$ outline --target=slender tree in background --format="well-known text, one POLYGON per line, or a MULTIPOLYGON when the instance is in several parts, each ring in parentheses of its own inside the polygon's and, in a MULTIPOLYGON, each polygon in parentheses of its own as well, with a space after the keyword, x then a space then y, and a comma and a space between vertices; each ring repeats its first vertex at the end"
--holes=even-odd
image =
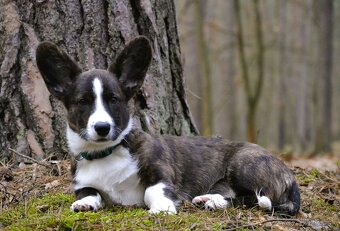
POLYGON ((256 64, 257 72, 250 75, 246 58, 244 37, 242 25, 242 20, 240 4, 238 0, 234 0, 234 4, 236 19, 237 41, 240 60, 242 77, 243 77, 248 109, 247 110, 247 137, 248 141, 252 142, 256 142, 256 117, 257 109, 260 98, 262 92, 264 73, 264 46, 262 26, 262 20, 258 0, 253 0, 254 11, 255 15, 255 27, 256 53, 257 54, 255 60, 256 64), (252 87, 252 82, 256 86, 252 87))
POLYGON ((153 60, 142 89, 131 106, 136 125, 153 130, 158 133, 183 134, 196 134, 196 129, 192 122, 185 95, 180 58, 181 54, 178 39, 174 3, 168 0, 146 1, 130 1, 112 0, 108 1, 78 0, 66 1, 0 1, 0 64, 0 159, 11 159, 12 154, 11 149, 39 160, 53 154, 62 158, 66 152, 64 112, 63 107, 48 92, 36 66, 35 59, 35 49, 39 41, 48 40, 55 43, 64 49, 81 65, 84 70, 95 67, 105 69, 114 60, 116 55, 128 41, 141 34, 149 38, 153 46, 153 60))
POLYGON ((193 2, 195 22, 196 23, 195 27, 196 41, 197 41, 198 67, 200 74, 202 77, 202 116, 201 114, 202 122, 202 135, 211 135, 213 130, 213 120, 212 116, 213 110, 212 104, 213 105, 212 99, 211 88, 211 75, 210 66, 208 58, 208 52, 206 40, 204 30, 204 12, 203 14, 204 6, 204 0, 194 0, 193 2))
POLYGON ((278 40, 279 46, 279 74, 278 105, 278 148, 281 150, 283 150, 286 140, 286 125, 285 121, 286 117, 285 118, 286 112, 285 114, 286 108, 285 104, 286 96, 286 68, 287 56, 286 33, 286 23, 287 19, 286 15, 287 11, 287 1, 280 1, 279 10, 280 16, 279 20, 280 36, 278 40))
MULTIPOLYGON (((226 122, 228 129, 227 137, 230 139, 237 139, 238 127, 239 116, 237 114, 237 87, 235 82, 235 78, 236 66, 235 67, 236 59, 236 47, 232 44, 235 44, 235 16, 233 4, 233 1, 223 1, 224 4, 222 5, 221 10, 223 13, 223 23, 225 22, 228 29, 229 33, 224 32, 222 39, 226 42, 227 46, 226 53, 226 60, 221 65, 221 70, 223 74, 223 83, 226 83, 226 91, 228 92, 223 92, 224 95, 222 96, 223 100, 226 110, 226 116, 223 118, 229 118, 230 123, 226 122)), ((220 105, 217 109, 221 110, 220 105)), ((216 66, 220 64, 217 63, 216 66)), ((219 134, 223 134, 222 132, 219 134)))
MULTIPOLYGON (((308 65, 310 57, 306 55, 301 55, 301 66, 297 68, 300 70, 301 75, 301 79, 297 85, 298 92, 297 93, 297 104, 296 108, 297 112, 296 126, 297 130, 297 136, 295 148, 297 152, 311 152, 313 147, 312 136, 311 132, 312 130, 312 123, 311 118, 312 118, 310 98, 310 84, 312 81, 311 75, 312 71, 308 65)), ((310 43, 308 39, 310 36, 311 26, 307 23, 303 23, 300 32, 300 42, 303 53, 310 49, 310 43)), ((311 14, 308 8, 306 2, 303 6, 303 17, 307 20, 311 18, 311 14)))
POLYGON ((319 36, 318 40, 319 48, 319 74, 316 81, 317 86, 316 109, 316 130, 315 151, 316 153, 325 152, 331 152, 332 136, 331 126, 332 116, 332 69, 333 47, 332 48, 333 40, 333 0, 316 1, 315 2, 316 13, 318 24, 319 36))

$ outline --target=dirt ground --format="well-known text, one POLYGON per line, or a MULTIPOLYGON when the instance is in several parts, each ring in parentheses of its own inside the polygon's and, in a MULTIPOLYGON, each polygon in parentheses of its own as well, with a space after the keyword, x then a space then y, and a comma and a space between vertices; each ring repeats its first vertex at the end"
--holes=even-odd
MULTIPOLYGON (((317 222, 312 229, 319 230, 324 230, 331 218, 329 214, 335 213, 334 217, 340 217, 340 181, 339 160, 334 157, 314 157, 305 159, 297 158, 292 158, 287 164, 294 172, 300 185, 302 203, 301 212, 298 217, 302 219, 312 219, 317 222), (316 208, 318 200, 325 204, 336 206, 337 210, 327 214, 328 217, 322 217, 322 211, 318 214, 311 214, 316 208)), ((1 204, 0 213, 3 211, 20 202, 25 201, 32 197, 41 197, 47 193, 71 193, 70 186, 71 182, 70 165, 69 160, 34 163, 21 163, 19 167, 11 168, 4 166, 0 168, 0 192, 1 204)), ((339 221, 333 221, 338 223, 335 226, 340 225, 339 221)), ((334 222, 331 226, 334 227, 334 222)))
POLYGON ((20 202, 32 197, 40 197, 47 193, 55 193, 59 192, 64 193, 71 193, 70 185, 72 180, 69 161, 65 160, 61 161, 56 161, 52 164, 48 162, 44 162, 48 167, 34 163, 22 163, 17 167, 13 168, 4 167, 0 167, 0 188, 1 210, 9 208, 12 204, 20 202))

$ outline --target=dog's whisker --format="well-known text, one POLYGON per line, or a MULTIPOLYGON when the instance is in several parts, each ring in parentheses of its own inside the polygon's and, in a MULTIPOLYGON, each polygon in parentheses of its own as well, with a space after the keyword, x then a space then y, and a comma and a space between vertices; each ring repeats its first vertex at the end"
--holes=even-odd
POLYGON ((87 131, 86 129, 81 129, 79 133, 80 137, 84 137, 82 138, 86 137, 87 131))
POLYGON ((123 141, 124 141, 129 145, 131 144, 129 142, 124 136, 123 141))

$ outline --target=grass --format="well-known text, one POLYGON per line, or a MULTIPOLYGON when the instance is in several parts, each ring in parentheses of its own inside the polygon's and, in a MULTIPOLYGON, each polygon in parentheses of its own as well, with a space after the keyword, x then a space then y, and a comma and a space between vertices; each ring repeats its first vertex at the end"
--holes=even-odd
MULTIPOLYGON (((229 208, 212 212, 205 211, 195 207, 189 203, 185 203, 178 209, 179 215, 167 215, 163 214, 155 215, 148 214, 147 210, 142 208, 117 206, 96 212, 74 213, 69 210, 70 206, 75 199, 66 189, 61 193, 60 187, 64 187, 66 182, 54 188, 42 190, 44 183, 61 178, 49 176, 43 183, 26 188, 25 196, 11 192, 6 194, 9 199, 11 195, 17 195, 18 200, 6 204, 1 204, 0 217, 0 230, 7 230, 255 230, 267 230, 271 229, 280 230, 313 230, 317 229, 328 230, 335 230, 340 228, 339 218, 340 212, 339 207, 339 173, 322 173, 315 169, 308 171, 299 168, 294 172, 301 187, 302 213, 292 218, 284 218, 277 214, 266 213, 256 208, 229 208)), ((20 187, 14 188, 16 192, 29 184, 29 172, 26 168, 17 179, 27 178, 20 187)))
POLYGON ((222 211, 214 213, 207 213, 202 211, 194 213, 186 212, 182 212, 178 215, 167 215, 163 214, 155 215, 149 215, 146 210, 141 208, 125 207, 118 206, 111 209, 105 209, 98 212, 85 212, 74 213, 70 211, 69 207, 75 198, 71 195, 65 194, 57 194, 55 195, 47 194, 41 198, 33 198, 28 201, 20 203, 5 211, 0 215, 0 222, 5 230, 99 230, 163 230, 161 229, 176 230, 207 229, 218 230, 225 225, 218 218, 224 215, 222 211))
POLYGON ((300 185, 304 186, 308 186, 311 182, 316 181, 320 173, 317 169, 312 169, 312 170, 308 172, 304 172, 303 174, 296 175, 296 177, 300 185))

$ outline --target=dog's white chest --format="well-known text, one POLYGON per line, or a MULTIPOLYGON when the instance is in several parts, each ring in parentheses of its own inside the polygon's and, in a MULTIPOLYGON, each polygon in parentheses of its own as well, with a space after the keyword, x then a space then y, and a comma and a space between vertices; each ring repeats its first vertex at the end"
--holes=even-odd
POLYGON ((84 159, 78 162, 75 178, 74 189, 75 190, 85 187, 91 187, 96 189, 106 195, 110 201, 105 203, 128 205, 137 205, 141 206, 144 205, 144 196, 145 188, 140 184, 140 180, 138 176, 138 170, 137 161, 132 158, 128 150, 122 147, 118 147, 112 154, 104 158, 89 161, 84 159))

